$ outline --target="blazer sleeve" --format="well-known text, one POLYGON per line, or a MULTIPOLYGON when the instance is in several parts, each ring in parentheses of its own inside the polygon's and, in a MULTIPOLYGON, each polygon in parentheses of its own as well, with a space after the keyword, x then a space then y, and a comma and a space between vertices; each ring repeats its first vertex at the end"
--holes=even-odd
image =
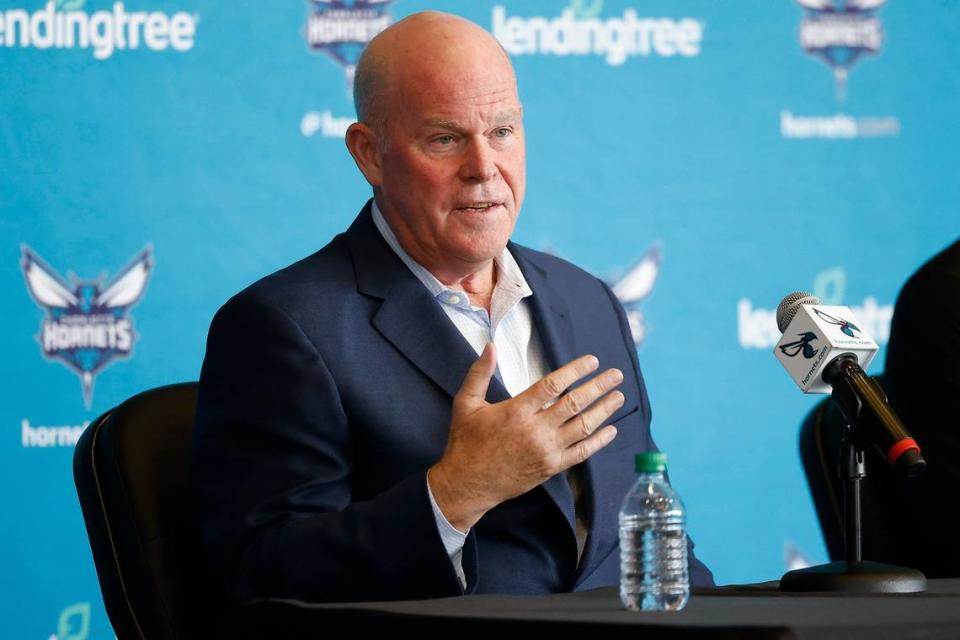
MULTIPOLYGON (((463 592, 438 532, 427 489, 425 472, 412 475, 369 501, 351 501, 353 441, 350 423, 341 403, 337 386, 319 352, 292 318, 280 307, 246 293, 227 303, 212 321, 201 375, 194 441, 194 476, 202 508, 202 541, 211 569, 220 577, 228 602, 236 604, 258 597, 292 598, 307 601, 344 601, 414 599, 458 595, 463 592)), ((465 555, 473 557, 473 535, 469 536, 465 555)))
MULTIPOLYGON (((617 314, 621 332, 627 349, 630 355, 635 374, 640 384, 641 408, 646 416, 646 422, 649 426, 652 416, 649 401, 641 373, 635 344, 626 314, 621 304, 607 284, 601 282, 617 314)), ((688 563, 691 585, 698 586, 714 586, 715 584, 712 573, 708 567, 695 556, 693 540, 687 535, 688 549, 688 563)), ((649 437, 651 445, 651 450, 659 451, 651 433, 649 437)))

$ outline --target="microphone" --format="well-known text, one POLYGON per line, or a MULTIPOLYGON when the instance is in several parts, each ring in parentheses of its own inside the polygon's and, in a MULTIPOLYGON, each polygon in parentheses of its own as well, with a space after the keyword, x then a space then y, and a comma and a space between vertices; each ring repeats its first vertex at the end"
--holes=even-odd
MULTIPOLYGON (((785 297, 777 308, 777 325, 783 336, 774 349, 774 354, 804 393, 830 393, 850 426, 863 425, 867 435, 891 465, 907 476, 913 477, 921 474, 927 465, 920 454, 919 446, 889 405, 883 388, 864 372, 880 347, 859 326, 850 309, 844 306, 822 305, 818 298, 806 292, 794 292, 785 297)), ((855 432, 854 438, 862 437, 855 432)))

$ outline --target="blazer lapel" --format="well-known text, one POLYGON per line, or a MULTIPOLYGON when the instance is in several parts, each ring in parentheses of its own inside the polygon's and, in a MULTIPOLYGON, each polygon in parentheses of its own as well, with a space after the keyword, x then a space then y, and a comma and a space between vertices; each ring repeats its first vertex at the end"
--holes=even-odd
MULTIPOLYGON (((553 370, 587 353, 579 353, 565 298, 549 283, 546 271, 528 260, 524 249, 511 244, 510 250, 517 260, 534 294, 531 298, 534 319, 548 363, 553 370)), ((609 525, 595 507, 599 502, 600 485, 597 481, 603 474, 595 454, 581 465, 582 494, 588 514, 589 535, 576 574, 576 582, 591 573, 602 545, 602 528, 609 525)), ((542 485, 566 515, 571 528, 575 527, 573 499, 566 477, 560 473, 542 485)))
MULTIPOLYGON (((477 360, 477 354, 452 323, 432 295, 392 250, 378 231, 373 221, 369 201, 346 233, 351 250, 359 291, 364 294, 380 298, 383 302, 372 320, 374 327, 418 369, 452 397, 457 393, 470 367, 477 360)), ((491 381, 487 396, 488 402, 497 402, 511 397, 501 383, 495 376, 491 381)))
POLYGON ((533 293, 529 299, 532 307, 534 323, 551 370, 555 370, 581 354, 576 354, 572 328, 569 321, 568 308, 563 296, 556 291, 548 280, 545 270, 528 260, 524 249, 511 242, 507 246, 518 263, 533 293))
MULTIPOLYGON (((534 322, 544 355, 551 371, 562 366, 581 354, 576 353, 573 333, 569 318, 568 306, 563 298, 548 281, 547 274, 542 268, 528 260, 523 248, 509 242, 508 247, 518 264, 534 294, 529 298, 534 322)), ((570 527, 570 534, 575 538, 576 527, 574 499, 565 473, 561 473, 551 477, 541 485, 564 515, 570 527)), ((586 498, 587 487, 582 488, 586 498)), ((581 560, 587 559, 585 554, 581 560)))

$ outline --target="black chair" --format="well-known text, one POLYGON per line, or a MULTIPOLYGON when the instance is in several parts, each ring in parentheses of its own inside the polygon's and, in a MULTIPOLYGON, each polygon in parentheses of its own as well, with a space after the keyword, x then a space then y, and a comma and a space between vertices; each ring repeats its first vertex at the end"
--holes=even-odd
MULTIPOLYGON (((809 413, 801 426, 799 446, 803 466, 831 561, 845 560, 843 521, 843 492, 839 472, 841 440, 847 423, 830 398, 825 398, 809 413)), ((911 567, 903 556, 900 505, 903 499, 904 486, 875 447, 868 447, 865 453, 866 476, 861 482, 862 557, 866 560, 911 567)), ((877 376, 877 382, 883 383, 882 378, 877 376)))
POLYGON ((95 420, 82 434, 74 453, 74 476, 108 616, 119 638, 162 639, 209 638, 215 635, 219 590, 207 573, 201 556, 198 528, 198 505, 190 480, 191 439, 197 395, 197 383, 182 383, 146 391, 132 398, 95 420))

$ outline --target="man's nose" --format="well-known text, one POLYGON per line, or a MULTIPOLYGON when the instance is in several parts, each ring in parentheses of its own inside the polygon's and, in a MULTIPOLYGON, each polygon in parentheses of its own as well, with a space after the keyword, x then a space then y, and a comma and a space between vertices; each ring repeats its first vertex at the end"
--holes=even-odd
POLYGON ((464 180, 473 181, 486 181, 495 177, 498 171, 495 161, 495 152, 490 146, 486 138, 478 140, 472 140, 465 150, 461 170, 461 176, 464 180))

